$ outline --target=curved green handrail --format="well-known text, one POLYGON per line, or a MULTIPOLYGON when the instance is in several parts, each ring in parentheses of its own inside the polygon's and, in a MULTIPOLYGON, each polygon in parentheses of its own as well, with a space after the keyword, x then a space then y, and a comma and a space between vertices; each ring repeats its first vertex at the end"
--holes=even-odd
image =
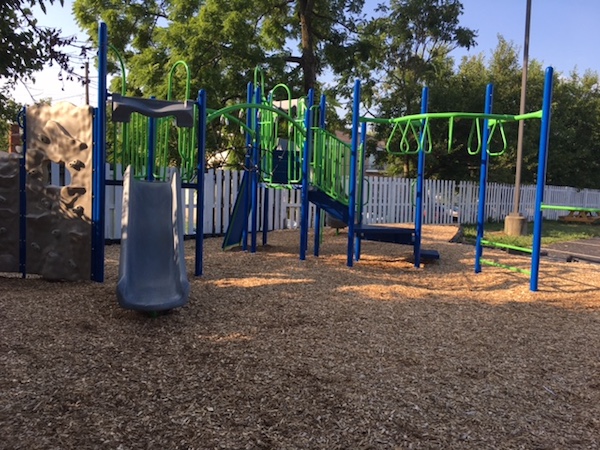
POLYGON ((279 109, 268 105, 251 103, 243 103, 239 104, 231 105, 212 112, 207 115, 207 123, 217 118, 223 114, 228 114, 234 111, 239 111, 247 109, 255 109, 273 112, 283 118, 288 120, 296 130, 297 130, 304 136, 306 136, 306 131, 302 125, 297 123, 290 115, 279 109))
POLYGON ((265 92, 264 87, 264 73, 262 69, 258 66, 256 66, 254 70, 254 86, 255 88, 259 86, 260 86, 262 95, 264 96, 265 92), (260 79, 260 84, 259 81, 259 77, 260 79))
MULTIPOLYGON (((177 153, 179 154, 182 179, 186 180, 191 177, 196 165, 194 163, 195 159, 196 123, 194 119, 194 127, 188 129, 180 128, 177 129, 177 153)), ((158 179, 165 179, 167 175, 167 169, 169 165, 169 141, 171 134, 172 118, 166 117, 158 120, 158 134, 156 152, 156 170, 155 177, 158 179)), ((167 82, 167 100, 171 101, 173 97, 174 76, 177 68, 181 66, 185 69, 185 88, 184 99, 189 100, 191 89, 191 73, 188 64, 182 60, 178 60, 173 65, 168 73, 167 82)), ((193 115, 196 117, 196 110, 193 115)))
POLYGON ((174 64, 170 70, 168 77, 168 83, 167 100, 172 100, 173 78, 175 71, 179 66, 183 66, 186 72, 185 99, 189 99, 190 95, 191 83, 191 73, 188 64, 182 60, 177 60, 174 64))

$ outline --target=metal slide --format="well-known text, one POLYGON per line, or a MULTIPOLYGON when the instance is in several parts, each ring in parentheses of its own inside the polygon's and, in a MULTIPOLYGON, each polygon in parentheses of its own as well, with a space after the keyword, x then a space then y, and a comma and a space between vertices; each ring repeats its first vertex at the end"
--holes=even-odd
POLYGON ((244 172, 232 213, 222 246, 223 250, 228 250, 234 247, 240 246, 242 242, 244 227, 248 220, 249 210, 249 203, 247 186, 249 182, 249 177, 248 172, 244 172))
POLYGON ((174 172, 170 182, 151 182, 135 180, 128 166, 124 179, 121 248, 117 295, 119 303, 123 308, 144 311, 162 311, 182 306, 187 303, 190 289, 185 262, 183 243, 183 217, 180 176, 174 172))

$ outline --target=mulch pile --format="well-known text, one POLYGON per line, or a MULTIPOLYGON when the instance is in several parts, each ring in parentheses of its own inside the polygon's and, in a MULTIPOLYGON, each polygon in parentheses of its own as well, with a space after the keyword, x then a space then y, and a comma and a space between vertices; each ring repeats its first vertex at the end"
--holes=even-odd
MULTIPOLYGON (((193 279, 193 242, 185 242, 192 290, 189 306, 154 317, 119 308, 115 294, 119 246, 107 246, 106 283, 60 283, 5 274, 0 281, 0 449, 392 449, 600 449, 600 265, 543 260, 539 293, 530 293, 527 275, 485 266, 482 274, 473 274, 474 247, 448 242, 456 230, 452 227, 428 227, 425 247, 439 250, 442 260, 413 269, 410 247, 364 242, 362 258, 353 268, 346 267, 346 236, 327 229, 321 257, 298 261, 298 231, 274 232, 256 254, 220 251, 221 239, 205 240, 205 276, 193 279)), ((488 249, 485 257, 527 268, 528 259, 488 249)))

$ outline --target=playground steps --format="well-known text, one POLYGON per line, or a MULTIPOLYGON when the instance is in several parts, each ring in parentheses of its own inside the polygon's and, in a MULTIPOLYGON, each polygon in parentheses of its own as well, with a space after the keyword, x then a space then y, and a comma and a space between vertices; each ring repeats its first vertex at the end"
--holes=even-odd
MULTIPOLYGON (((404 228, 392 226, 372 225, 357 225, 355 228, 355 233, 360 239, 373 241, 407 245, 415 245, 415 232, 414 228, 404 228)), ((426 261, 440 260, 439 252, 436 250, 420 249, 420 259, 426 261)))
POLYGON ((355 225, 355 233, 360 239, 372 241, 383 242, 407 245, 414 245, 415 239, 415 232, 414 228, 405 228, 377 225, 355 225))
MULTIPOLYGON (((357 237, 364 240, 415 246, 415 229, 394 226, 376 225, 355 225, 354 231, 357 237)), ((317 206, 326 211, 328 215, 337 220, 347 224, 349 219, 348 209, 347 206, 333 199, 323 192, 319 190, 309 190, 309 200, 317 206)), ((421 260, 437 260, 441 257, 436 250, 430 250, 420 249, 420 256, 421 260)))
POLYGON ((438 260, 440 259, 440 255, 438 251, 436 250, 429 250, 421 249, 420 254, 420 259, 422 260, 429 261, 438 260))

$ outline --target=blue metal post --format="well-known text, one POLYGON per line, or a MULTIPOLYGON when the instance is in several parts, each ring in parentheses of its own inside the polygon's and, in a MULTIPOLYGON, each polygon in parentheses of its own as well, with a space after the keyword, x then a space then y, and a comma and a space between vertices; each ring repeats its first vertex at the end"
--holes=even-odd
MULTIPOLYGON (((147 181, 154 181, 155 152, 156 148, 156 138, 157 122, 156 118, 149 117, 148 138, 148 151, 147 158, 146 177, 147 181)), ((149 98, 153 99, 156 97, 152 96, 149 98)))
POLYGON ((198 93, 197 103, 198 107, 198 119, 197 140, 198 144, 197 157, 196 211, 195 258, 195 276, 199 276, 203 274, 203 246, 204 224, 205 163, 206 159, 206 129, 207 107, 207 95, 205 90, 200 90, 198 93))
MULTIPOLYGON (((488 169, 488 146, 489 132, 488 119, 483 120, 483 127, 481 151, 480 181, 477 223, 476 254, 475 257, 475 273, 481 273, 482 241, 484 233, 486 193, 488 169)), ((491 114, 493 107, 493 84, 487 84, 484 111, 485 114, 491 114)))
POLYGON ((542 222, 543 216, 541 207, 543 203, 546 179, 551 113, 551 108, 553 89, 553 67, 547 67, 545 75, 544 92, 542 110, 542 117, 539 148, 535 211, 534 220, 534 229, 531 268, 530 287, 530 291, 537 291, 538 289, 541 246, 542 222))
MULTIPOLYGON (((414 257, 414 268, 420 268, 420 262, 423 216, 423 192, 424 182, 425 160, 425 142, 427 134, 425 128, 425 120, 422 120, 421 128, 419 137, 418 160, 417 170, 416 189, 415 216, 415 239, 413 251, 414 257)), ((421 113, 424 114, 428 112, 428 87, 423 87, 422 92, 421 109, 421 113)))
POLYGON ((360 80, 355 80, 353 96, 353 115, 351 141, 351 154, 350 161, 349 180, 348 231, 347 258, 347 267, 353 267, 354 252, 356 197, 357 160, 358 150, 358 140, 360 117, 360 80))
MULTIPOLYGON (((321 229, 322 211, 320 207, 316 208, 314 227, 315 227, 314 240, 314 256, 319 256, 321 235, 321 229)), ((323 94, 320 99, 319 110, 319 120, 318 127, 323 130, 326 128, 326 96, 323 94)), ((322 150, 327 151, 327 148, 322 150)))
POLYGON ((312 108, 314 101, 314 90, 310 89, 308 94, 307 107, 305 115, 305 125, 306 135, 303 152, 302 169, 301 211, 301 217, 300 256, 300 260, 305 260, 308 244, 308 232, 309 224, 308 220, 309 212, 309 197, 308 199, 310 162, 312 151, 312 143, 313 139, 312 126, 312 108))
MULTIPOLYGON (((255 108, 253 115, 255 122, 255 136, 252 155, 252 164, 251 179, 252 183, 251 198, 251 253, 255 253, 257 249, 258 207, 258 195, 260 168, 260 119, 259 121, 260 108, 255 108)), ((255 103, 259 106, 261 103, 261 88, 256 86, 255 103)))
MULTIPOLYGON (((248 177, 248 181, 245 186, 246 192, 244 196, 243 212, 245 219, 242 234, 242 251, 248 251, 248 216, 250 205, 249 201, 250 197, 251 182, 250 181, 250 173, 252 149, 253 137, 250 132, 246 131, 246 149, 245 160, 246 176, 248 177)), ((253 115, 253 109, 248 108, 246 114, 246 124, 249 129, 254 130, 253 115)), ((247 103, 249 104, 253 103, 254 93, 254 89, 253 85, 250 81, 247 86, 247 103)))
MULTIPOLYGON (((362 224, 362 218, 364 195, 364 173, 365 169, 366 147, 367 122, 361 122, 361 141, 362 151, 360 157, 360 168, 357 183, 358 181, 358 195, 357 222, 358 226, 362 224)), ((355 257, 356 261, 360 261, 361 251, 361 239, 357 237, 355 243, 355 257)))
POLYGON ((267 245, 268 240, 269 222, 269 211, 270 207, 269 202, 269 189, 265 186, 263 192, 262 206, 263 212, 262 217, 263 215, 262 224, 262 244, 263 246, 267 245))
POLYGON ((27 272, 26 266, 27 252, 27 207, 26 184, 27 171, 26 168, 27 142, 27 129, 26 108, 23 108, 22 113, 22 125, 24 140, 23 138, 22 154, 19 160, 19 271, 22 275, 25 279, 27 272))
POLYGON ((105 198, 106 171, 105 167, 106 155, 106 112, 107 90, 107 64, 108 38, 107 25, 101 21, 99 26, 98 73, 98 86, 97 107, 95 111, 95 118, 93 156, 92 166, 93 172, 92 189, 93 193, 92 220, 92 246, 91 277, 93 281, 104 282, 104 268, 105 198))

